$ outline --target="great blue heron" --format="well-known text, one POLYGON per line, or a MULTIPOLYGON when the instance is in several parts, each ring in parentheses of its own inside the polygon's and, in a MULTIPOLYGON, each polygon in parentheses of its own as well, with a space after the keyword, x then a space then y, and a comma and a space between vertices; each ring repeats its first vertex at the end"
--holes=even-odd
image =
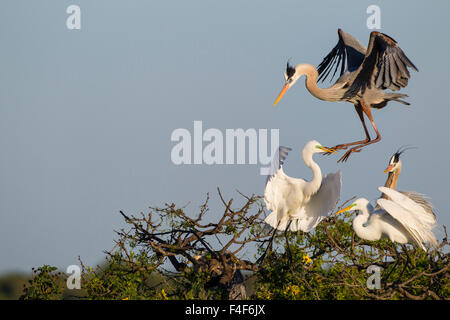
MULTIPOLYGON (((385 184, 385 187, 393 189, 396 189, 398 178, 402 168, 402 162, 400 158, 401 154, 409 148, 404 148, 397 151, 392 155, 389 161, 388 167, 384 171, 384 173, 388 173, 388 177, 385 184)), ((427 197, 422 194, 412 191, 398 191, 403 194, 415 202, 423 207, 425 211, 434 216, 433 207, 427 197)), ((383 193, 381 197, 389 200, 389 197, 383 193)))
POLYGON ((329 152, 335 152, 334 150, 324 147, 318 142, 314 140, 307 143, 303 149, 302 154, 304 162, 313 171, 313 176, 311 181, 290 177, 284 173, 282 166, 284 160, 291 148, 281 147, 275 156, 276 163, 278 164, 272 176, 268 177, 264 193, 264 198, 267 208, 273 211, 264 221, 277 230, 289 230, 294 231, 301 230, 307 232, 314 228, 334 207, 338 200, 340 195, 341 185, 341 172, 326 175, 323 179, 320 167, 312 158, 314 153, 329 152))
POLYGON ((337 214, 348 211, 355 210, 359 210, 363 213, 358 215, 353 219, 353 228, 356 234, 362 239, 373 241, 379 240, 383 237, 387 237, 393 242, 404 244, 409 243, 416 244, 424 250, 426 250, 425 243, 430 243, 434 246, 437 246, 437 242, 432 230, 436 223, 435 216, 425 211, 423 207, 419 205, 406 196, 395 190, 384 187, 377 188, 391 199, 390 200, 381 198, 377 200, 377 204, 381 208, 376 211, 366 198, 362 198, 358 199, 350 205, 335 213, 337 214))
POLYGON ((371 108, 380 109, 386 106, 389 101, 397 101, 409 106, 409 103, 400 99, 408 96, 404 94, 384 92, 387 89, 395 91, 407 86, 410 75, 408 67, 419 71, 407 57, 394 39, 382 33, 375 31, 371 32, 367 50, 357 39, 338 28, 339 41, 333 49, 323 60, 317 68, 309 64, 299 64, 293 68, 288 61, 285 76, 286 82, 274 104, 275 106, 287 91, 302 75, 306 76, 305 84, 310 93, 317 98, 326 101, 347 101, 353 104, 365 131, 366 139, 349 143, 339 144, 333 149, 345 149, 349 146, 356 145, 348 150, 337 162, 346 161, 353 152, 359 152, 362 147, 379 141, 381 137, 372 117, 371 108), (337 71, 340 65, 340 76, 334 84, 328 88, 319 88, 316 82, 325 80, 334 67, 334 72, 330 79, 332 80, 337 71), (377 137, 371 140, 364 118, 364 114, 369 118, 377 137))

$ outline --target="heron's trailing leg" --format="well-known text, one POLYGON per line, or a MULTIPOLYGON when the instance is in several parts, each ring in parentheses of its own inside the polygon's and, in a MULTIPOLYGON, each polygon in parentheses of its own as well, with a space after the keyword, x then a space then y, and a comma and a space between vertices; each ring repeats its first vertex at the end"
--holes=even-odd
MULTIPOLYGON (((366 139, 358 141, 342 144, 337 145, 334 147, 332 147, 332 149, 341 150, 346 150, 348 146, 356 145, 360 145, 366 143, 370 141, 370 136, 368 130, 366 126, 362 108, 360 103, 354 105, 356 111, 358 115, 363 126, 366 137, 366 139)), ((326 153, 327 155, 332 153, 326 153)))
MULTIPOLYGON (((377 142, 381 140, 381 136, 375 124, 371 113, 370 106, 366 105, 361 102, 362 109, 369 119, 376 134, 376 138, 374 140, 370 140, 370 136, 368 141, 364 142, 361 144, 348 150, 344 155, 344 156, 339 159, 338 162, 343 162, 347 161, 350 155, 355 152, 360 152, 362 148, 366 146, 377 142)), ((367 129, 365 126, 364 122, 363 122, 365 129, 365 130, 367 134, 367 129)))

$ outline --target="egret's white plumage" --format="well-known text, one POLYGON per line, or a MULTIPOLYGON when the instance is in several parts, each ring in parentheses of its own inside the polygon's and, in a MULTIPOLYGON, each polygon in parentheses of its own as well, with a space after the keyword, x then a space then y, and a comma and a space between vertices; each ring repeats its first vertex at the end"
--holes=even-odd
POLYGON ((384 187, 379 187, 380 191, 389 196, 392 200, 382 199, 378 199, 377 203, 387 212, 403 225, 418 245, 422 247, 425 251, 424 243, 430 243, 435 246, 438 244, 432 230, 436 224, 436 216, 431 212, 427 212, 424 207, 414 201, 404 194, 392 189, 384 187))
POLYGON ((313 172, 313 177, 311 181, 306 181, 302 179, 290 177, 283 171, 283 162, 290 148, 280 147, 279 151, 275 156, 274 162, 278 164, 279 168, 273 175, 268 178, 264 193, 264 198, 267 208, 272 211, 264 221, 277 230, 285 230, 289 225, 289 230, 294 231, 301 230, 307 232, 314 228, 334 207, 339 199, 341 187, 341 172, 326 175, 323 179, 320 167, 312 159, 313 154, 323 152, 333 152, 335 151, 324 147, 318 142, 314 140, 307 143, 302 152, 303 159, 305 163, 313 172))
POLYGON ((435 216, 431 213, 426 211, 421 205, 416 203, 405 195, 395 190, 384 187, 377 188, 389 197, 389 200, 381 198, 376 201, 380 209, 374 209, 367 199, 361 198, 357 200, 349 206, 337 212, 338 213, 353 210, 359 210, 363 213, 356 216, 353 221, 353 228, 358 236, 363 239, 371 241, 375 241, 385 237, 389 238, 391 241, 402 244, 410 243, 414 243, 426 250, 425 244, 429 243, 436 246, 437 242, 432 230, 436 224, 435 216))

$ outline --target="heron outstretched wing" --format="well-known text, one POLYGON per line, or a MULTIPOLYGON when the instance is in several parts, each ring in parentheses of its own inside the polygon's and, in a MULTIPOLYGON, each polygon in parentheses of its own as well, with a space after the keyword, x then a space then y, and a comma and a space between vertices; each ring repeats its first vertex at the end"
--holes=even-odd
POLYGON ((360 92, 364 93, 366 89, 374 87, 383 89, 398 90, 402 87, 407 86, 410 75, 408 67, 418 71, 415 65, 407 57, 394 39, 380 32, 374 31, 370 33, 369 45, 363 61, 356 72, 357 74, 353 82, 343 96, 345 98, 351 98, 360 92))
POLYGON ((297 229, 307 232, 316 227, 331 211, 339 200, 341 190, 342 178, 341 170, 339 172, 327 174, 323 179, 320 187, 317 193, 312 196, 304 208, 301 208, 301 212, 291 215, 294 219, 292 223, 297 226, 291 226, 292 229, 297 229))
POLYGON ((338 29, 339 40, 337 44, 318 66, 318 70, 319 74, 318 81, 324 81, 330 74, 330 72, 334 69, 333 75, 329 79, 331 82, 340 66, 340 72, 339 76, 343 75, 345 71, 354 71, 358 69, 365 57, 366 49, 360 42, 349 34, 340 29, 338 29))
POLYGON ((381 199, 377 200, 378 205, 400 223, 401 223, 418 245, 425 250, 426 249, 423 243, 429 242, 436 246, 437 242, 432 230, 435 224, 434 216, 426 212, 423 207, 413 201, 406 196, 395 190, 384 187, 379 187, 379 190, 389 196, 393 200, 381 199))

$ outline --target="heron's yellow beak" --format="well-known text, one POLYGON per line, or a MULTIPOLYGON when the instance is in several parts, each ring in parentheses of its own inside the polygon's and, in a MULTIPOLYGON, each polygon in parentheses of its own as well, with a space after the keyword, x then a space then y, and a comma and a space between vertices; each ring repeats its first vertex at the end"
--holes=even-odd
POLYGON ((356 206, 356 204, 352 204, 342 209, 335 213, 335 215, 337 215, 341 213, 353 210, 352 208, 356 206))
POLYGON ((322 146, 318 146, 316 147, 325 152, 333 153, 336 153, 337 151, 335 149, 329 148, 322 146))
POLYGON ((384 173, 388 173, 389 172, 393 169, 393 165, 389 165, 384 171, 384 173))
POLYGON ((277 103, 281 100, 283 96, 287 91, 290 87, 290 86, 287 82, 283 87, 275 101, 273 105, 276 106, 277 103))

